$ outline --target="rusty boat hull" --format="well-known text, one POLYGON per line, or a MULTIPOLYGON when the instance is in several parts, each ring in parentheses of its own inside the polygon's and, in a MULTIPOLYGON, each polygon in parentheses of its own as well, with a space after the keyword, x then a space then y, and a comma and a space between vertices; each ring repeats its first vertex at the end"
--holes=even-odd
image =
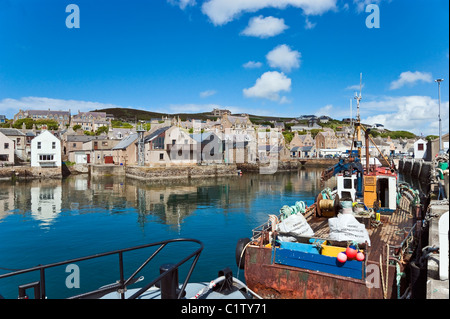
MULTIPOLYGON (((245 262, 245 277, 248 287, 264 298, 273 299, 383 299, 384 294, 381 287, 375 287, 369 288, 365 280, 361 280, 300 268, 272 263, 272 248, 262 248, 255 246, 249 246, 246 251, 245 262)), ((388 298, 395 298, 394 293, 396 288, 395 281, 395 266, 389 266, 390 275, 388 286, 388 298)))
MULTIPOLYGON (((362 263, 360 276, 349 276, 345 273, 341 274, 330 272, 325 268, 319 267, 305 267, 279 263, 276 257, 278 247, 271 247, 269 240, 270 224, 256 231, 251 241, 247 246, 243 255, 244 260, 245 278, 248 287, 264 298, 275 299, 397 299, 404 293, 408 286, 409 270, 408 264, 414 252, 414 244, 419 238, 421 225, 420 218, 421 210, 406 204, 403 210, 400 206, 395 212, 381 216, 381 224, 377 227, 368 226, 368 230, 372 243, 365 251, 366 257, 362 263)), ((315 238, 327 238, 329 230, 327 226, 327 218, 317 218, 313 204, 306 215, 309 223, 315 232, 315 238)))

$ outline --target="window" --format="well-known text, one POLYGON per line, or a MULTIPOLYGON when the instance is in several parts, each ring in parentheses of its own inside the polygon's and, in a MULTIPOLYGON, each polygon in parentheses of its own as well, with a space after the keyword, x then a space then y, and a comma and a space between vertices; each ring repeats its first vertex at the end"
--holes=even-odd
POLYGON ((352 179, 350 178, 345 178, 344 181, 344 188, 347 189, 351 189, 352 187, 352 179))
POLYGON ((9 143, 4 143, 4 149, 9 149, 9 143))
POLYGON ((164 137, 159 137, 155 139, 152 143, 153 149, 164 149, 164 137))
POLYGON ((52 149, 56 149, 56 142, 52 142, 52 149))
POLYGON ((164 153, 160 153, 160 160, 164 160, 164 153))
POLYGON ((54 155, 39 155, 39 160, 42 161, 53 161, 54 157, 54 155))
POLYGON ((424 149, 424 144, 420 143, 418 145, 418 149, 419 151, 423 151, 424 149))
POLYGON ((37 142, 37 149, 41 149, 41 142, 37 142))

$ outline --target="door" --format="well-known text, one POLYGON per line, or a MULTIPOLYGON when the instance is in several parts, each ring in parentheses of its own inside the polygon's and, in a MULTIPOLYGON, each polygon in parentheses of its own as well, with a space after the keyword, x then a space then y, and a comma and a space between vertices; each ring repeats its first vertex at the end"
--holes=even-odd
POLYGON ((114 163, 113 158, 113 156, 105 156, 104 159, 105 164, 112 164, 114 163))
POLYGON ((374 204, 377 200, 376 183, 376 177, 374 176, 364 176, 364 204, 369 208, 373 208, 374 204))

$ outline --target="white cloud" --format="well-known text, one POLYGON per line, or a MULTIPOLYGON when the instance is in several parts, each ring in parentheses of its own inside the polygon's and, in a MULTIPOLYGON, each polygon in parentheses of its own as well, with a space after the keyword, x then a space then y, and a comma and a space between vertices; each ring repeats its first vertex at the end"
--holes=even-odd
MULTIPOLYGON (((346 90, 350 90, 359 92, 360 90, 360 84, 357 84, 353 85, 346 87, 346 90)), ((364 82, 363 84, 362 82, 361 89, 363 89, 365 85, 364 82)))
POLYGON ((353 4, 354 3, 356 7, 356 11, 359 13, 364 12, 368 4, 373 4, 379 5, 381 1, 382 0, 353 0, 353 4))
POLYGON ((243 63, 243 67, 248 69, 259 68, 263 65, 262 64, 261 62, 250 61, 248 62, 244 64, 243 63))
POLYGON ((281 19, 270 16, 265 18, 261 15, 256 17, 251 18, 248 25, 241 33, 243 35, 263 38, 267 38, 275 36, 281 33, 285 30, 289 28, 284 22, 284 19, 281 19))
POLYGON ((316 25, 316 23, 311 23, 313 22, 309 21, 308 17, 306 17, 305 22, 305 29, 310 30, 308 29, 313 29, 316 25))
POLYGON ((14 114, 18 113, 19 109, 26 110, 46 110, 50 108, 52 110, 59 110, 66 111, 70 110, 72 114, 77 114, 79 109, 82 113, 84 111, 91 111, 97 109, 112 108, 123 107, 118 105, 96 102, 73 100, 54 99, 45 97, 23 97, 19 99, 6 98, 0 101, 0 109, 2 113, 12 118, 14 114))
MULTIPOLYGON (((364 123, 371 124, 379 123, 384 125, 388 130, 402 130, 411 131, 417 135, 422 134, 427 135, 433 134, 438 136, 438 119, 439 107, 438 100, 427 96, 402 96, 400 97, 384 97, 377 101, 365 102, 361 104, 361 113, 365 114, 364 118, 360 121, 364 123)), ((449 101, 441 103, 441 114, 443 133, 448 132, 449 122, 449 101)))
POLYGON ((233 20, 244 12, 254 12, 266 8, 284 9, 289 6, 302 9, 304 14, 309 15, 319 15, 331 10, 335 10, 337 0, 244 0, 210 0, 203 3, 202 8, 202 12, 207 15, 214 25, 223 25, 233 20))
MULTIPOLYGON (((276 71, 270 71, 261 75, 261 77, 257 79, 255 84, 253 87, 243 90, 244 97, 252 97, 268 99, 274 101, 280 101, 279 93, 282 91, 289 92, 291 88, 291 79, 284 74, 276 71)), ((283 103, 285 100, 283 98, 283 103)))
POLYGON ((279 102, 281 104, 288 104, 292 103, 292 100, 286 97, 287 96, 282 96, 279 102))
POLYGON ((391 82, 390 88, 391 90, 398 89, 408 84, 411 85, 415 84, 418 81, 428 82, 428 83, 432 82, 432 77, 431 73, 421 72, 417 71, 415 72, 407 71, 401 73, 398 80, 391 82))
POLYGON ((207 97, 215 95, 218 92, 215 90, 208 90, 206 91, 200 92, 200 97, 203 98, 207 98, 207 97))
POLYGON ((329 104, 319 109, 315 114, 317 116, 326 116, 335 117, 336 115, 333 111, 333 105, 329 104))
POLYGON ((174 5, 181 7, 179 8, 183 10, 188 6, 194 6, 196 5, 196 1, 194 0, 167 0, 167 2, 173 5, 174 5))
POLYGON ((290 72, 294 68, 300 68, 300 63, 301 53, 295 50, 291 50, 289 46, 284 44, 278 46, 271 51, 266 55, 267 60, 269 65, 274 68, 279 68, 285 72, 290 72))

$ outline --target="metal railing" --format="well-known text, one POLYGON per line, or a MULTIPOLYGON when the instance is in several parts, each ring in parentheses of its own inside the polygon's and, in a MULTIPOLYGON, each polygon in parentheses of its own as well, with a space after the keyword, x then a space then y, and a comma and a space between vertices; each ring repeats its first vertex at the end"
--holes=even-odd
POLYGON ((125 299, 125 295, 126 287, 138 281, 137 274, 159 253, 169 244, 181 242, 191 242, 199 244, 199 248, 179 261, 178 263, 174 264, 168 269, 128 298, 129 299, 134 299, 138 297, 165 277, 169 275, 174 271, 177 271, 179 267, 188 261, 193 258, 190 268, 177 297, 179 300, 183 295, 183 293, 199 258, 200 254, 203 249, 203 243, 195 239, 187 239, 181 238, 168 240, 107 252, 45 265, 41 265, 31 268, 18 270, 7 274, 0 275, 0 280, 4 278, 15 276, 26 273, 35 272, 40 272, 40 280, 36 282, 26 284, 19 286, 19 299, 26 298, 26 290, 30 288, 34 288, 35 299, 46 299, 45 284, 45 270, 51 268, 59 266, 78 262, 117 254, 119 257, 119 282, 105 286, 95 290, 67 298, 70 299, 76 299, 99 298, 111 292, 117 291, 121 295, 121 299, 125 299), (130 277, 125 280, 124 275, 123 256, 125 252, 137 250, 155 246, 159 246, 133 273, 130 277))

